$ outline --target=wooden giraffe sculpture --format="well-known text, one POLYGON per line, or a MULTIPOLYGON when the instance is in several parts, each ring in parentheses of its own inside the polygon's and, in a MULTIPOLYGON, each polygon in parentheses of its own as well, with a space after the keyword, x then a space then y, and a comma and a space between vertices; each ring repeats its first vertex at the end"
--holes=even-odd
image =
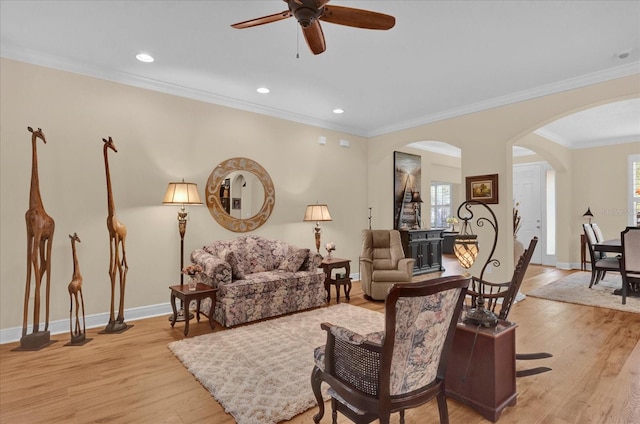
POLYGON ((108 140, 103 138, 103 150, 106 174, 108 207, 107 226, 110 237, 110 256, 109 273, 111 281, 111 291, 110 320, 104 332, 119 332, 127 329, 128 327, 124 320, 124 301, 126 282, 126 276, 128 269, 126 258, 125 242, 127 233, 126 226, 117 219, 115 212, 115 205, 113 197, 109 166, 108 157, 108 150, 110 149, 117 153, 117 149, 111 137, 108 140), (116 320, 115 316, 115 290, 116 272, 118 273, 119 279, 119 299, 118 316, 116 320))
POLYGON ((73 262, 73 272, 72 279, 68 286, 68 288, 70 299, 70 327, 71 343, 80 343, 86 341, 86 329, 85 312, 82 288, 83 279, 79 267, 76 248, 76 243, 82 242, 75 232, 73 235, 69 235, 71 243, 73 262), (73 308, 73 301, 75 297, 75 327, 73 324, 72 314, 73 308), (80 326, 79 315, 80 306, 82 306, 82 327, 80 326), (78 295, 80 295, 80 303, 79 300, 78 295))
MULTIPOLYGON (((27 270, 22 333, 22 339, 26 338, 27 327, 32 269, 35 277, 33 323, 33 336, 39 333, 40 303, 40 291, 43 276, 46 272, 46 295, 45 326, 43 336, 36 336, 42 342, 48 342, 50 287, 51 252, 55 225, 54 220, 45 212, 40 193, 39 184, 37 150, 37 138, 46 143, 45 135, 39 127, 35 132, 30 126, 27 130, 32 133, 31 141, 32 145, 32 167, 29 202, 29 208, 25 215, 27 231, 27 270)), ((21 345, 25 344, 21 338, 21 345)), ((28 340, 24 342, 29 345, 28 340)))

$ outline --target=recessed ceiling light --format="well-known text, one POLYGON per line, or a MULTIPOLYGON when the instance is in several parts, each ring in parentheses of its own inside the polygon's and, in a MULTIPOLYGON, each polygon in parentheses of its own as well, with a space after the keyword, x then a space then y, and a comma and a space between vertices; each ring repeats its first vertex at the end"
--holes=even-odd
POLYGON ((270 92, 271 91, 267 88, 265 87, 261 87, 257 89, 257 92, 262 94, 266 94, 270 92))
POLYGON ((146 53, 140 53, 136 55, 136 57, 139 61, 147 63, 150 63, 154 61, 154 58, 150 55, 146 53))
POLYGON ((344 113, 344 110, 340 108, 337 108, 333 110, 333 113, 337 114, 341 114, 344 113))

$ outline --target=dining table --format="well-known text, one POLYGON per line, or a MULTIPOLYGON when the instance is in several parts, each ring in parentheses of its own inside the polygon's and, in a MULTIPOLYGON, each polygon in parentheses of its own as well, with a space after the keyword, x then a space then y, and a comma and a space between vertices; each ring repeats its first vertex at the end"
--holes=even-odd
POLYGON ((621 253, 623 252, 622 248, 621 239, 612 239, 610 240, 606 240, 600 243, 596 243, 592 245, 594 251, 614 253, 621 253))

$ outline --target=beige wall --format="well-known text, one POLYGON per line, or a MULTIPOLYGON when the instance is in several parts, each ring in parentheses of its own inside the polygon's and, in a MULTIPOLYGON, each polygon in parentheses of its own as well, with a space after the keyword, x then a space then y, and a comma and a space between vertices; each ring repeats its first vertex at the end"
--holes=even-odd
MULTIPOLYGON (((31 136, 26 126, 43 128, 48 144, 38 143, 40 187, 46 211, 55 221, 51 279, 51 320, 68 320, 69 302, 67 287, 73 273, 69 235, 76 231, 82 241, 78 246, 80 268, 83 275, 87 315, 109 312, 110 282, 107 272, 109 260, 109 239, 105 221, 107 214, 105 173, 102 151, 102 137, 112 136, 119 152, 109 156, 117 217, 128 227, 127 256, 129 265, 125 309, 169 303, 168 285, 179 283, 179 238, 176 219, 177 207, 161 206, 168 181, 182 180, 197 182, 203 199, 206 180, 215 166, 225 159, 242 155, 257 161, 269 172, 276 189, 275 207, 269 221, 254 233, 282 239, 302 247, 314 248, 313 223, 302 222, 305 206, 317 201, 329 204, 333 220, 323 224, 322 242, 333 241, 337 246, 336 256, 352 259, 352 270, 357 273, 361 240, 360 231, 368 225, 366 142, 359 137, 87 77, 2 59, 0 76, 1 108, 0 122, 1 200, 0 328, 21 327, 26 277, 26 232, 24 214, 28 208, 31 165, 31 136), (339 139, 348 139, 351 143, 350 148, 339 147, 339 139), (317 142, 320 135, 328 139, 324 147, 317 142)), ((190 216, 185 241, 185 263, 192 250, 212 240, 232 238, 239 235, 224 229, 213 220, 206 207, 189 207, 190 216)))
MULTIPOLYGON (((504 265, 495 271, 489 279, 504 280, 511 276, 513 259, 513 240, 511 236, 512 188, 512 145, 517 143, 533 150, 552 165, 558 172, 557 197, 557 227, 558 231, 557 260, 565 268, 579 260, 579 244, 575 241, 579 228, 575 218, 583 213, 583 198, 575 194, 572 185, 574 168, 584 166, 572 159, 571 151, 539 137, 530 137, 531 133, 541 126, 572 113, 609 102, 640 96, 640 87, 637 74, 627 77, 512 104, 375 137, 369 140, 368 153, 369 157, 368 178, 369 203, 380 210, 379 225, 392 225, 392 209, 384 207, 389 200, 380 194, 391 193, 391 183, 384 172, 392 165, 392 152, 410 143, 426 140, 436 140, 451 144, 462 149, 462 179, 467 176, 498 173, 500 204, 491 206, 499 222, 508 224, 502 225, 495 257, 499 258, 504 265)), ((624 228, 626 219, 618 217, 610 226, 624 228)), ((640 149, 640 143, 630 143, 628 149, 637 153, 640 149)), ((608 202, 614 204, 626 203, 626 196, 608 202)), ((609 184, 623 184, 627 181, 625 176, 623 180, 610 180, 609 184)), ((485 258, 481 257, 478 263, 482 264, 485 258)), ((627 161, 626 157, 616 159, 627 161)), ((591 148, 583 153, 588 155, 591 148)), ((472 273, 479 270, 474 267, 472 273)))
MULTIPOLYGON (((306 204, 318 201, 329 204, 334 221, 323 224, 323 242, 335 241, 338 255, 352 260, 352 272, 357 272, 361 229, 367 226, 368 207, 373 207, 373 228, 392 228, 393 150, 400 150, 423 155, 423 188, 433 180, 456 180, 455 166, 461 167, 460 183, 468 175, 499 173, 501 202, 493 208, 500 222, 511 221, 511 145, 516 142, 532 149, 561 172, 558 190, 559 262, 576 262, 579 254, 577 220, 589 205, 607 234, 624 225, 620 216, 603 214, 627 203, 623 193, 611 189, 624 174, 606 169, 625 166, 627 153, 640 153, 640 143, 599 150, 569 151, 545 140, 527 137, 536 128, 562 116, 601 103, 640 95, 637 75, 368 139, 260 115, 8 60, 2 58, 0 73, 1 244, 0 257, 0 331, 21 327, 26 270, 26 234, 24 214, 28 207, 31 151, 27 125, 44 129, 48 144, 39 143, 40 186, 46 210, 56 221, 52 265, 51 321, 68 320, 69 297, 66 289, 72 274, 71 250, 68 235, 76 231, 82 240, 78 252, 84 285, 87 315, 103 314, 109 310, 108 242, 105 180, 101 138, 112 136, 120 152, 109 155, 117 216, 128 228, 127 255, 130 266, 125 308, 132 311, 168 303, 168 286, 179 281, 179 237, 177 233, 176 208, 160 205, 168 181, 183 179, 198 183, 202 196, 209 173, 220 161, 242 155, 263 164, 276 186, 276 205, 269 221, 254 233, 285 240, 302 247, 313 248, 312 224, 301 222, 306 204), (453 164, 449 158, 404 147, 411 142, 437 139, 464 149, 462 159, 453 164), (351 148, 338 147, 340 138, 351 141, 351 148), (590 192, 581 182, 589 181, 599 190, 590 192), (601 180, 590 170, 594 167, 604 170, 601 180), (318 136, 327 137, 327 146, 318 145, 318 136)), ((210 241, 238 236, 217 225, 205 207, 189 207, 190 216, 185 243, 186 254, 210 241)), ((496 255, 505 263, 512 263, 512 241, 504 227, 496 255)), ((492 275, 497 279, 511 272, 508 266, 492 275)), ((461 183, 458 202, 464 194, 461 183)))

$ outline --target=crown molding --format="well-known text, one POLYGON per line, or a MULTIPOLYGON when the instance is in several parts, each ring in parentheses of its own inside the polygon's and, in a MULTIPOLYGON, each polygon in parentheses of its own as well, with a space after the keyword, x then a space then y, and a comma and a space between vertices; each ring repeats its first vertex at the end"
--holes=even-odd
POLYGON ((136 87, 242 110, 300 123, 368 138, 404 130, 493 108, 599 83, 635 74, 640 72, 640 60, 635 62, 526 90, 429 115, 419 119, 407 121, 394 125, 366 130, 353 127, 340 125, 310 117, 231 98, 206 91, 164 82, 127 73, 91 66, 72 60, 66 60, 56 56, 5 45, 0 52, 0 56, 19 61, 110 81, 136 87))

